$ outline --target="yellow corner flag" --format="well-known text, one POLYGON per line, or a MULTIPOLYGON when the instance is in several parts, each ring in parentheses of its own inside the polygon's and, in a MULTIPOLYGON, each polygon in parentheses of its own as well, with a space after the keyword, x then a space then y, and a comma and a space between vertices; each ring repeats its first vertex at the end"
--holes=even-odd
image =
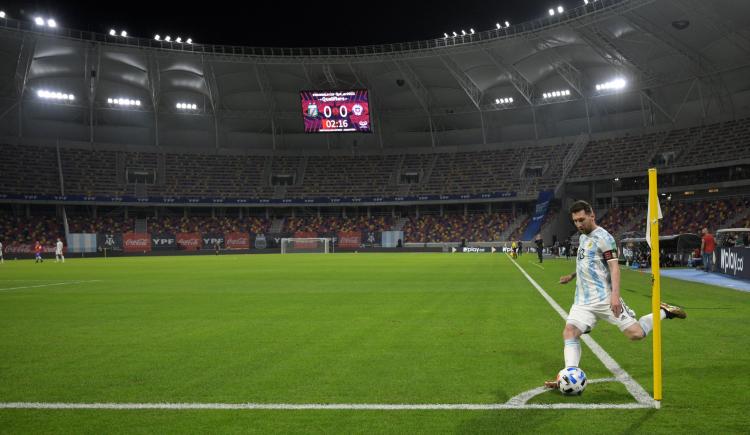
POLYGON ((652 168, 648 170, 649 188, 646 239, 651 249, 652 285, 653 338, 653 361, 654 383, 654 398, 656 402, 655 406, 659 409, 662 398, 662 353, 660 303, 660 279, 659 258, 660 254, 659 245, 659 219, 663 218, 658 198, 657 179, 657 170, 652 168))

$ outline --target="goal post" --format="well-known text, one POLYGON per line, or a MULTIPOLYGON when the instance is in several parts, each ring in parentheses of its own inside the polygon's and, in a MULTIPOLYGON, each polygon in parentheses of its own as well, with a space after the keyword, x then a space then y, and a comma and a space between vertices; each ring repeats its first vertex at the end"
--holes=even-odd
POLYGON ((324 253, 326 254, 331 252, 331 238, 281 238, 281 254, 298 253, 324 253))

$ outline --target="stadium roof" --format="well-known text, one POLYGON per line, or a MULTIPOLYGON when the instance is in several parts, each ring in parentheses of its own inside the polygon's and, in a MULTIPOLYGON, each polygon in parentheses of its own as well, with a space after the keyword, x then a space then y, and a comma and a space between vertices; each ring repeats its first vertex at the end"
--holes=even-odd
POLYGON ((335 48, 263 48, 202 45, 119 37, 64 29, 40 29, 26 23, 0 18, 0 56, 13 61, 0 65, 0 136, 195 150, 237 149, 261 152, 291 150, 323 151, 336 148, 385 149, 453 147, 542 139, 666 124, 693 124, 706 117, 733 117, 747 109, 750 86, 750 3, 727 0, 598 0, 555 16, 468 35, 396 44, 335 48), (374 135, 305 135, 298 92, 302 89, 370 88, 374 135), (177 103, 196 104, 196 111, 177 109, 177 103), (45 91, 57 93, 57 98, 39 98, 45 91), (513 98, 512 104, 496 104, 501 98, 513 98))

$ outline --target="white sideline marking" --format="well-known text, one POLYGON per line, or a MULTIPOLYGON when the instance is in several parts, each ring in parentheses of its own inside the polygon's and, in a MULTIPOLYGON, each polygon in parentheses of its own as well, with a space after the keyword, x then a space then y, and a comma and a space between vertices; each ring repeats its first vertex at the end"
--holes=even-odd
MULTIPOLYGON (((614 374, 617 380, 624 384, 626 388, 639 404, 650 407, 654 407, 654 399, 647 393, 643 387, 639 384, 589 335, 582 335, 581 338, 605 366, 609 370, 614 374)), ((539 284, 535 282, 517 262, 508 256, 508 257, 527 279, 558 313, 563 319, 567 319, 567 312, 560 307, 557 303, 539 284)))
MULTIPOLYGON (((544 393, 551 390, 543 386, 525 392, 513 397, 506 402, 506 404, 513 405, 526 405, 526 402, 536 396, 544 393)), ((617 378, 602 378, 600 379, 596 379, 588 380, 589 384, 609 382, 617 382, 617 378)))
POLYGON ((542 266, 538 264, 531 262, 533 263, 528 263, 543 270, 544 270, 546 269, 542 266))
POLYGON ((579 404, 573 403, 516 405, 507 403, 501 404, 296 404, 274 403, 51 403, 29 402, 9 402, 0 404, 0 409, 90 409, 123 410, 159 409, 170 410, 376 410, 380 411, 391 410, 484 410, 557 409, 636 409, 651 408, 654 406, 637 403, 625 404, 579 404))
POLYGON ((42 287, 55 286, 75 284, 93 282, 98 282, 102 280, 83 280, 81 281, 70 281, 57 283, 37 285, 6 288, 0 288, 0 291, 16 290, 21 289, 37 288, 42 287))

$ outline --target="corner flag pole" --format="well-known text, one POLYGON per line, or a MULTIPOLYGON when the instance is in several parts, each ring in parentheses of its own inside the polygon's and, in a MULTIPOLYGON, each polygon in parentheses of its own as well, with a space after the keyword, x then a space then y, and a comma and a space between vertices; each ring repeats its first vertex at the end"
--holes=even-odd
POLYGON ((662 397, 662 351, 661 328, 660 305, 660 280, 659 257, 660 252, 659 245, 659 220, 660 208, 658 199, 657 178, 657 172, 655 168, 648 169, 649 187, 648 218, 647 228, 650 234, 649 242, 651 249, 652 287, 653 336, 653 362, 654 384, 654 398, 657 402, 655 407, 659 408, 662 397))

